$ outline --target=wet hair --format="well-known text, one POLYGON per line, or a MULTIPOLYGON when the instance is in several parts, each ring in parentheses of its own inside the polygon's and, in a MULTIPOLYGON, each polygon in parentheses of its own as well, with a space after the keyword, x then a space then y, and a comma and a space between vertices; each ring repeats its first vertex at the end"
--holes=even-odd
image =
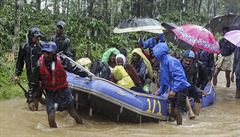
POLYGON ((228 26, 226 26, 222 28, 222 31, 228 31, 226 32, 230 31, 230 28, 228 26))
POLYGON ((126 49, 122 47, 122 48, 119 49, 120 53, 124 55, 126 58, 127 56, 127 50, 126 49))

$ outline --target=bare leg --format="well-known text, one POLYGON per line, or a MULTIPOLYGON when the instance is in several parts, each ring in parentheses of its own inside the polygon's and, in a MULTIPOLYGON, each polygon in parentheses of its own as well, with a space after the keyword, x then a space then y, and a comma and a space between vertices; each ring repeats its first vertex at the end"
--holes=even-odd
POLYGON ((216 68, 214 72, 213 79, 213 85, 216 86, 217 84, 217 77, 219 73, 221 70, 218 68, 216 68))
POLYGON ((195 115, 193 111, 188 97, 186 97, 186 106, 188 113, 189 119, 194 119, 195 117, 195 115))
POLYGON ((46 105, 45 100, 42 96, 39 100, 39 101, 42 105, 46 105))
POLYGON ((179 108, 175 107, 174 110, 175 120, 177 121, 177 125, 182 125, 182 116, 179 108))
POLYGON ((57 128, 57 125, 55 119, 55 111, 53 111, 49 113, 48 116, 49 126, 52 128, 57 128))
POLYGON ((240 99, 240 91, 238 90, 236 90, 236 94, 235 98, 240 99))
POLYGON ((172 107, 170 107, 169 117, 169 121, 174 121, 176 119, 174 111, 174 108, 172 107))
POLYGON ((230 75, 231 71, 225 71, 225 75, 227 83, 226 82, 226 87, 230 87, 231 82, 230 79, 230 75))
POLYGON ((81 118, 77 113, 73 105, 72 105, 68 107, 68 110, 67 110, 70 115, 71 116, 75 119, 76 123, 81 124, 83 123, 81 118))

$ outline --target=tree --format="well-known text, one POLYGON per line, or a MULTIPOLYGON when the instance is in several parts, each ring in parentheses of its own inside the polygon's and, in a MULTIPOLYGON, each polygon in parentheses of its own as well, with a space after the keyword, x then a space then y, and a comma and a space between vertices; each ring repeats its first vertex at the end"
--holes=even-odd
POLYGON ((15 0, 15 20, 14 35, 14 44, 12 48, 12 52, 16 55, 17 51, 18 51, 18 47, 20 47, 20 34, 19 36, 20 28, 20 15, 21 9, 20 11, 21 7, 21 0, 15 0))

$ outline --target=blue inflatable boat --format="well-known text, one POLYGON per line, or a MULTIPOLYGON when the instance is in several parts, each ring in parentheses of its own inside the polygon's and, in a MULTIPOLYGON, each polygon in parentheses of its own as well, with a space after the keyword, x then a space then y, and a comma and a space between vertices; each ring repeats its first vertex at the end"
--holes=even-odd
MULTIPOLYGON (((168 104, 167 97, 163 95, 164 96, 155 96, 151 94, 138 93, 138 92, 132 90, 126 89, 117 85, 116 84, 104 79, 96 77, 92 80, 88 78, 82 78, 71 73, 67 73, 68 77, 67 78, 69 83, 69 87, 72 89, 78 109, 82 110, 83 107, 89 109, 89 115, 91 116, 94 114, 102 114, 109 118, 114 119, 118 121, 128 121, 138 122, 156 120, 166 120, 168 116, 168 104)), ((205 89, 207 95, 203 97, 201 102, 202 107, 206 107, 214 103, 216 96, 216 94, 211 84, 208 84, 205 89)))
MULTIPOLYGON (((67 79, 69 83, 69 87, 73 90, 72 91, 76 104, 76 108, 80 110, 87 109, 90 116, 95 115, 102 114, 109 118, 114 119, 118 121, 130 121, 137 122, 157 120, 157 121, 162 120, 167 120, 169 112, 168 110, 169 104, 168 106, 167 94, 161 96, 157 96, 150 94, 141 93, 121 87, 116 84, 112 82, 102 78, 96 77, 92 80, 88 78, 82 78, 78 76, 71 73, 67 73, 67 79)), ((216 94, 214 89, 210 83, 208 83, 204 90, 208 94, 202 98, 201 103, 202 107, 206 107, 214 103, 216 98, 216 94)), ((78 67, 82 69, 85 69, 74 61, 69 58, 69 60, 73 63, 78 67)), ((193 100, 191 105, 194 105, 193 100)), ((88 73, 92 73, 86 70, 88 73)))

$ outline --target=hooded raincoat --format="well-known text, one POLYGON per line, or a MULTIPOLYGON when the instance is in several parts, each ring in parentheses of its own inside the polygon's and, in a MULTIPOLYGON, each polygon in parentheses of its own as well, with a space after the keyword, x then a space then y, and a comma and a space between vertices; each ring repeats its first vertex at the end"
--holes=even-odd
MULTIPOLYGON (((147 58, 142 51, 142 49, 140 48, 135 48, 132 52, 132 54, 135 53, 139 55, 143 61, 147 68, 147 75, 151 78, 152 78, 153 70, 150 62, 147 58)), ((132 61, 133 60, 129 61, 132 62, 132 61)), ((140 70, 141 72, 141 69, 140 70)))
POLYGON ((109 59, 109 58, 112 53, 116 55, 120 54, 120 51, 118 49, 114 48, 111 48, 106 51, 104 53, 102 57, 102 61, 107 63, 109 59))
POLYGON ((160 87, 159 94, 162 94, 170 90, 176 93, 182 91, 188 87, 192 86, 188 83, 182 66, 179 60, 167 54, 169 49, 166 43, 159 43, 153 48, 153 52, 155 56, 160 62, 161 63, 160 68, 161 75, 160 76, 160 87))

